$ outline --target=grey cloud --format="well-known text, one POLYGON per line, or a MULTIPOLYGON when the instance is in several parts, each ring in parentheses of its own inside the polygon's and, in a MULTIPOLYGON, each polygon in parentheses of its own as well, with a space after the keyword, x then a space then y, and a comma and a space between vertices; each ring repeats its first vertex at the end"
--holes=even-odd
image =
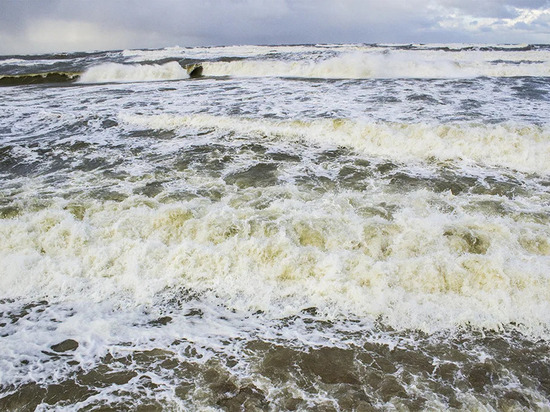
POLYGON ((523 30, 527 30, 529 29, 529 25, 523 22, 519 22, 514 24, 514 28, 517 29, 523 30))
MULTIPOLYGON (((7 47, 2 44, 2 36, 15 42, 25 52, 50 47, 52 52, 67 47, 77 50, 80 40, 82 47, 94 47, 94 36, 99 32, 105 35, 95 48, 105 48, 106 38, 112 37, 112 48, 149 47, 237 44, 312 43, 322 42, 419 42, 472 41, 471 29, 445 29, 440 23, 452 13, 460 13, 475 17, 488 17, 503 18, 515 16, 515 7, 530 8, 549 7, 549 0, 409 0, 405 2, 398 0, 285 0, 158 0, 152 3, 135 0, 97 0, 93 1, 53 0, 30 1, 0 1, 0 53, 6 53, 7 47), (89 23, 89 27, 74 44, 53 39, 40 45, 32 43, 30 33, 37 37, 40 21, 59 22, 59 32, 63 32, 63 24, 68 26, 89 23)), ((523 43, 529 31, 523 29, 524 37, 516 40, 523 43)))
POLYGON ((540 8, 550 7, 550 1, 546 0, 465 0, 440 0, 439 4, 443 7, 455 10, 474 17, 507 18, 513 18, 517 16, 516 8, 542 9, 540 8))

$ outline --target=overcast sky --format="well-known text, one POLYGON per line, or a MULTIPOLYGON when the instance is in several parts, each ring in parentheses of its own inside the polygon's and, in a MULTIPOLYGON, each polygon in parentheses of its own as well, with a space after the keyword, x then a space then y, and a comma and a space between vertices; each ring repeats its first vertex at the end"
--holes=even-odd
POLYGON ((550 0, 192 0, 93 0, 0 0, 0 54, 15 54, 159 47, 246 44, 347 43, 437 43, 449 42, 484 43, 550 43, 550 0))

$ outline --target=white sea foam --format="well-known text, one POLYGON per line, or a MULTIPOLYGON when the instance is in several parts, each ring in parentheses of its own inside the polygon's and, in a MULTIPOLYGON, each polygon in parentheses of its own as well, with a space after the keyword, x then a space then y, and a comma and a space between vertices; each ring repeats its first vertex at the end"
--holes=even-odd
MULTIPOLYGON (((23 65, 28 62, 27 61, 23 59, 13 58, 9 58, 11 59, 0 60, 0 65, 9 65, 16 64, 23 65)), ((31 59, 30 63, 35 64, 35 61, 32 61, 31 59)))
MULTIPOLYGON (((411 45, 416 49, 431 49, 438 48, 451 50, 455 51, 459 51, 467 49, 468 52, 474 51, 474 52, 478 49, 493 49, 504 50, 525 49, 529 47, 529 44, 525 43, 511 44, 501 44, 495 43, 491 44, 485 43, 486 44, 468 43, 434 43, 420 44, 416 43, 411 45)), ((386 45, 391 47, 391 44, 386 45)))
POLYGON ((411 53, 421 56, 436 55, 440 58, 451 57, 451 53, 445 50, 452 50, 452 56, 485 56, 488 60, 506 56, 513 60, 518 59, 524 60, 538 56, 547 56, 549 51, 539 50, 525 50, 517 51, 517 49, 528 48, 526 44, 509 45, 449 44, 416 44, 412 45, 384 44, 367 45, 363 44, 318 44, 314 45, 274 45, 270 46, 252 45, 205 47, 182 47, 178 46, 147 50, 137 49, 123 50, 121 54, 130 62, 150 61, 171 58, 193 58, 202 59, 242 57, 247 58, 262 57, 276 54, 286 57, 311 55, 316 54, 321 56, 324 52, 337 53, 361 52, 366 53, 391 52, 395 54, 407 55, 411 53))
POLYGON ((170 62, 162 65, 128 65, 113 63, 106 63, 88 68, 80 77, 79 82, 84 83, 128 82, 154 81, 167 80, 175 80, 189 78, 187 71, 176 62, 170 62))
POLYGON ((158 294, 184 287, 219 298, 230 308, 248 311, 261 310, 272 316, 294 315, 304 308, 315 307, 330 317, 348 314, 375 319, 380 316, 390 325, 431 331, 461 325, 493 328, 514 322, 535 333, 544 333, 550 326, 550 287, 547 269, 550 262, 550 233, 547 225, 520 221, 503 216, 496 219, 481 213, 467 211, 468 198, 420 190, 406 194, 362 193, 328 194, 316 199, 304 199, 290 187, 280 186, 264 190, 262 196, 272 198, 269 208, 258 209, 248 202, 259 195, 253 189, 229 195, 220 202, 197 199, 172 205, 163 205, 133 197, 122 203, 90 202, 81 221, 64 208, 66 201, 58 201, 46 210, 25 213, 17 218, 0 220, 0 259, 4 268, 0 283, 3 296, 42 299, 49 296, 67 300, 100 302, 113 299, 125 308, 153 304, 158 294), (400 205, 391 220, 357 210, 353 205, 375 208, 382 202, 400 205), (443 213, 437 204, 445 201, 456 209, 453 214, 443 213))
POLYGON ((256 77, 263 76, 281 76, 311 78, 348 78, 353 79, 376 78, 468 78, 484 76, 493 77, 537 76, 550 76, 550 50, 541 50, 517 51, 513 49, 522 45, 511 45, 508 50, 503 46, 495 50, 479 49, 470 50, 458 45, 450 52, 433 45, 416 46, 413 50, 378 46, 349 44, 335 46, 321 45, 299 46, 239 46, 204 48, 187 48, 175 47, 157 50, 126 50, 122 53, 128 62, 136 62, 171 58, 178 59, 195 59, 204 60, 222 58, 240 58, 236 61, 204 62, 205 75, 218 76, 256 77), (278 56, 275 60, 267 56, 278 56))
POLYGON ((263 134, 279 136, 284 139, 304 138, 310 141, 324 144, 343 145, 367 154, 385 157, 400 161, 423 161, 433 158, 443 161, 470 162, 491 166, 502 166, 521 171, 546 174, 550 173, 550 130, 546 127, 534 126, 455 124, 444 125, 434 124, 366 123, 347 120, 320 119, 311 121, 278 121, 203 115, 182 116, 168 115, 138 116, 123 113, 120 118, 127 123, 157 129, 172 129, 185 126, 236 131, 240 133, 263 134))
POLYGON ((41 66, 52 65, 62 63, 66 61, 62 59, 43 59, 45 60, 37 59, 29 59, 9 58, 11 59, 0 60, 0 65, 6 65, 29 66, 36 66, 40 65, 41 66))
POLYGON ((273 46, 242 45, 237 46, 201 47, 187 48, 176 46, 153 50, 123 50, 122 55, 130 62, 136 62, 158 60, 170 58, 202 59, 225 58, 249 58, 260 57, 276 53, 288 56, 295 55, 299 56, 307 53, 320 52, 330 47, 331 49, 344 50, 354 50, 359 46, 351 45, 319 46, 312 45, 294 46, 287 46, 283 45, 273 46))

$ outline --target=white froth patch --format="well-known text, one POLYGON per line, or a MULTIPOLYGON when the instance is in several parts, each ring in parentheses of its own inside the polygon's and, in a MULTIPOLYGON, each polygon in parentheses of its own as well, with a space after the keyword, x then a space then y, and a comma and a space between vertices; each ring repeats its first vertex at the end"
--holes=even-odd
POLYGON ((177 62, 171 62, 161 65, 151 64, 153 65, 127 65, 115 63, 106 63, 91 67, 84 72, 78 81, 84 83, 130 82, 156 81, 167 80, 176 80, 185 79, 189 77, 186 70, 177 62))
POLYGON ((245 134, 255 134, 276 136, 285 139, 299 139, 304 138, 315 143, 346 146, 368 155, 381 156, 403 162, 425 161, 431 159, 511 168, 522 172, 546 174, 550 173, 550 130, 546 127, 505 124, 489 125, 463 124, 434 125, 430 124, 370 123, 338 119, 321 119, 310 121, 277 121, 203 115, 182 116, 168 115, 156 115, 148 116, 121 114, 121 120, 131 125, 160 129, 174 129, 182 127, 209 128, 234 131, 245 134))
POLYGON ((220 300, 228 307, 240 311, 262 311, 273 317, 296 315, 305 308, 315 307, 331 319, 351 315, 374 320, 380 317, 391 326, 432 331, 463 325, 494 328, 514 322, 530 332, 544 334, 550 326, 549 231, 545 225, 515 221, 510 217, 494 218, 462 210, 463 198, 420 191, 405 195, 371 194, 326 195, 314 201, 290 197, 272 201, 269 207, 259 210, 247 204, 236 194, 216 203, 203 199, 169 205, 141 202, 137 197, 121 203, 90 203, 82 220, 77 219, 60 203, 40 212, 29 212, 14 219, 0 221, 0 261, 5 269, 0 284, 4 297, 96 302, 111 301, 123 308, 154 304, 159 295, 183 287, 220 300), (381 202, 400 203, 401 207, 391 220, 359 213, 351 204, 374 205, 381 202), (455 213, 448 215, 429 205, 436 200, 452 202, 457 208, 455 213))
POLYGON ((307 54, 314 53, 318 53, 328 49, 334 49, 342 51, 371 50, 379 50, 379 47, 363 46, 350 44, 348 45, 336 44, 338 45, 280 45, 272 46, 250 45, 207 47, 182 47, 176 46, 153 50, 140 50, 138 49, 122 51, 122 56, 131 62, 136 62, 156 60, 171 58, 201 59, 201 60, 217 58, 249 58, 264 57, 271 54, 280 54, 289 57, 300 57, 307 54))

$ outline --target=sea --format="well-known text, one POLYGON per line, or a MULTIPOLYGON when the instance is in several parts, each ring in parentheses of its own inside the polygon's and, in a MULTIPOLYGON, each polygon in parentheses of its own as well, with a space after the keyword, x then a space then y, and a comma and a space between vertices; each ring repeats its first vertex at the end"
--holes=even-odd
POLYGON ((321 44, 150 49, 0 56, 0 410, 13 411, 513 411, 550 409, 550 45, 408 44, 321 44), (197 64, 203 71, 199 78, 188 74, 197 64))

